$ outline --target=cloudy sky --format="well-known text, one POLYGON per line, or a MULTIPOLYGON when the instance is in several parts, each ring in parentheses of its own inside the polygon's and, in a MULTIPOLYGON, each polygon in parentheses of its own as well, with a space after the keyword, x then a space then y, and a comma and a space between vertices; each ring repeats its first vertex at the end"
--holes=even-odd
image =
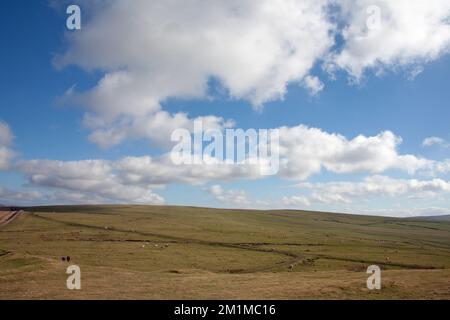
POLYGON ((115 203, 164 204, 243 208, 287 208, 398 216, 450 214, 450 2, 446 0, 209 0, 160 0, 34 1, 16 0, 0 4, 0 166, 0 204, 40 204, 115 203), (172 131, 181 128, 192 130, 194 121, 200 119, 210 128, 280 129, 280 170, 276 176, 263 176, 253 167, 217 165, 174 165, 170 157, 172 131), (73 2, 81 6, 82 30, 66 30, 67 6, 73 2))

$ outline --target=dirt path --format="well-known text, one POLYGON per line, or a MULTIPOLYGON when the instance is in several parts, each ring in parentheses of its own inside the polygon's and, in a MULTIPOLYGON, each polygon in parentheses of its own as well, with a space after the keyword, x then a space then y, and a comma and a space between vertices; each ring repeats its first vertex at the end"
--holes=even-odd
POLYGON ((2 227, 10 223, 11 222, 23 213, 23 211, 8 211, 4 212, 0 212, 0 227, 2 227))

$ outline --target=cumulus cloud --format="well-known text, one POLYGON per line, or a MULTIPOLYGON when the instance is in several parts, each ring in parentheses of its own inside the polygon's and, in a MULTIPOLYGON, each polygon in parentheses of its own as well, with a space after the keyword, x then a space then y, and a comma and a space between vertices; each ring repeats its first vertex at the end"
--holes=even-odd
POLYGON ((220 161, 210 161, 210 164, 188 164, 174 165, 169 153, 161 156, 153 158, 149 157, 127 157, 115 163, 115 167, 120 171, 120 177, 124 183, 131 184, 157 185, 158 186, 174 183, 178 183, 196 185, 200 185, 212 181, 230 181, 240 179, 254 179, 261 178, 260 169, 258 165, 247 164, 239 165, 230 164, 220 161))
MULTIPOLYGON (((31 185, 59 190, 65 190, 64 199, 97 201, 101 200, 105 201, 139 203, 163 203, 164 199, 151 190, 173 184, 201 185, 210 182, 262 179, 265 164, 236 164, 209 158, 199 164, 174 164, 170 152, 159 156, 127 157, 114 161, 100 160, 64 161, 42 160, 21 161, 15 169, 25 175, 31 185)), ((300 125, 301 126, 280 128, 280 169, 278 177, 287 179, 304 180, 324 170, 338 174, 359 172, 378 173, 395 169, 411 173, 421 170, 433 170, 443 172, 450 168, 447 162, 436 162, 411 155, 398 154, 397 147, 402 140, 389 131, 370 137, 360 136, 350 139, 338 134, 331 134, 319 129, 300 125)), ((284 200, 285 204, 300 204, 307 205, 311 202, 329 203, 334 202, 348 203, 347 193, 323 193, 317 192, 309 198, 293 198, 284 200)), ((224 190, 217 185, 209 190, 219 201, 247 205, 246 195, 240 190, 224 190)), ((346 184, 338 186, 346 191, 346 184)), ((384 185, 392 181, 382 181, 384 185)))
MULTIPOLYGON (((69 161, 45 160, 21 160, 14 166, 14 170, 23 174, 31 186, 48 190, 53 193, 30 194, 2 190, 3 197, 12 200, 21 200, 27 197, 55 203, 124 203, 161 204, 165 202, 164 198, 153 191, 171 184, 201 185, 212 182, 262 179, 265 163, 249 164, 236 164, 209 158, 196 164, 174 164, 170 152, 157 156, 127 157, 117 160, 91 160, 69 161)), ((375 136, 360 136, 350 139, 338 134, 326 132, 320 129, 300 125, 293 127, 280 127, 280 165, 279 178, 303 181, 325 170, 336 174, 359 173, 380 173, 390 170, 398 170, 413 174, 419 171, 436 175, 450 172, 450 160, 439 162, 399 153, 397 149, 402 140, 391 132, 383 132, 375 136)), ((226 190, 217 184, 207 190, 221 203, 250 208, 266 207, 303 207, 315 204, 351 204, 354 198, 364 198, 376 196, 404 196, 420 198, 428 198, 450 193, 450 183, 440 179, 426 181, 414 180, 398 180, 378 175, 367 178, 362 182, 332 182, 320 184, 300 183, 298 187, 309 190, 310 194, 283 198, 278 203, 250 199, 243 190, 226 190)), ((12 138, 12 133, 3 126, 3 143, 9 144, 12 138)))
POLYGON ((305 87, 309 90, 312 95, 316 95, 324 89, 324 85, 318 77, 314 76, 307 76, 306 78, 305 76, 304 83, 305 87))
POLYGON ((397 149, 403 140, 389 131, 383 132, 375 136, 368 137, 360 135, 352 139, 348 139, 340 134, 332 134, 316 128, 312 128, 302 125, 294 127, 280 127, 280 150, 281 160, 280 173, 282 177, 303 180, 325 169, 334 173, 342 173, 363 172, 380 173, 392 169, 401 170, 413 174, 419 170, 432 170, 434 163, 433 161, 417 157, 413 155, 400 155, 397 149))
POLYGON ((333 55, 333 62, 335 67, 345 69, 355 78, 359 79, 367 69, 374 69, 378 72, 391 69, 408 68, 414 74, 420 73, 422 65, 437 59, 449 51, 450 39, 450 2, 446 0, 423 1, 419 0, 376 0, 342 1, 337 0, 345 27, 342 32, 344 43, 342 51, 333 55))
POLYGON ((423 147, 427 147, 438 146, 446 148, 450 148, 450 143, 447 141, 439 137, 429 137, 425 139, 424 140, 422 144, 423 147))
POLYGON ((219 185, 212 185, 207 191, 214 196, 215 199, 220 202, 229 205, 234 205, 242 207, 250 206, 251 201, 245 191, 237 189, 225 190, 219 185))
POLYGON ((401 208, 377 209, 361 208, 357 210, 350 210, 349 213, 355 213, 367 215, 372 215, 394 217, 405 217, 403 218, 420 217, 450 215, 450 208, 435 207, 431 207, 423 207, 401 208))
POLYGON ((234 123, 229 120, 225 120, 221 117, 209 116, 193 118, 189 118, 187 114, 183 113, 170 114, 164 111, 158 111, 149 115, 136 118, 122 118, 121 121, 113 124, 98 123, 98 119, 89 115, 85 115, 85 125, 93 131, 89 138, 93 142, 105 149, 120 144, 125 141, 143 138, 148 139, 158 146, 168 149, 174 144, 170 139, 173 131, 180 128, 184 128, 193 133, 194 121, 201 121, 203 124, 203 130, 210 130, 216 129, 221 131, 225 128, 233 127, 234 123))
POLYGON ((20 202, 22 201, 27 202, 39 200, 42 198, 42 194, 40 192, 36 191, 19 191, 13 190, 6 188, 0 186, 0 200, 3 201, 9 202, 14 201, 14 202, 18 201, 20 202))
POLYGON ((5 123, 0 121, 0 170, 5 170, 9 169, 11 160, 14 158, 15 154, 10 147, 11 147, 12 141, 14 137, 14 136, 9 126, 5 123))
POLYGON ((18 168, 27 178, 31 185, 66 191, 63 197, 74 197, 84 199, 98 199, 102 202, 116 202, 158 204, 164 203, 164 198, 152 192, 148 186, 136 184, 136 185, 125 184, 120 178, 114 167, 114 162, 102 160, 69 161, 35 160, 29 161, 22 161, 18 164, 18 168))
POLYGON ((14 158, 14 152, 8 148, 6 147, 0 147, 0 170, 5 170, 9 169, 11 160, 14 158))
POLYGON ((168 97, 205 97, 209 78, 214 77, 221 81, 233 97, 249 99, 256 106, 269 100, 280 97, 285 93, 287 83, 300 80, 307 75, 316 60, 327 52, 334 42, 329 32, 334 28, 327 18, 327 0, 305 0, 221 1, 217 0, 209 1, 192 0, 186 1, 151 1, 137 0, 126 4, 122 1, 109 1, 93 13, 93 18, 84 23, 84 31, 70 35, 70 47, 65 54, 58 56, 54 62, 59 66, 76 64, 88 69, 99 69, 108 72, 96 88, 85 96, 99 112, 113 116, 122 113, 141 115, 146 113, 168 97))
POLYGON ((310 200, 307 197, 303 196, 296 196, 286 197, 286 196, 282 198, 282 202, 284 206, 289 207, 295 207, 310 206, 311 204, 310 200))
POLYGON ((14 136, 9 126, 5 123, 0 121, 0 146, 10 146, 14 137, 14 136))
POLYGON ((236 165, 212 161, 207 165, 174 165, 169 153, 153 158, 149 156, 137 157, 126 157, 116 161, 100 160, 63 161, 47 160, 38 160, 20 161, 16 167, 17 171, 21 172, 33 186, 66 191, 55 194, 54 199, 63 196, 60 200, 67 201, 72 200, 78 202, 85 200, 91 203, 114 202, 159 204, 164 202, 164 198, 156 194, 152 190, 164 187, 169 184, 179 184, 200 185, 212 181, 230 181, 240 179, 254 179, 261 178, 259 165, 236 165))
POLYGON ((442 174, 445 174, 450 173, 450 159, 446 159, 446 160, 440 162, 436 162, 433 167, 431 174, 435 176, 442 174))
MULTIPOLYGON (((153 141, 166 143, 171 135, 167 133, 175 127, 186 126, 190 120, 185 114, 170 114, 161 110, 161 104, 169 98, 208 98, 208 82, 215 78, 227 91, 232 98, 249 100, 255 108, 260 108, 263 103, 284 97, 289 83, 303 81, 316 94, 324 86, 317 78, 309 76, 309 72, 319 58, 323 56, 335 42, 331 33, 334 27, 327 19, 328 0, 323 0, 203 1, 199 0, 179 1, 151 1, 137 0, 130 3, 115 0, 96 5, 81 1, 90 14, 83 22, 83 31, 66 35, 69 45, 65 53, 56 56, 54 63, 58 68, 73 64, 88 70, 100 70, 104 75, 96 86, 85 92, 77 92, 75 86, 69 89, 60 101, 87 107, 85 123, 93 132, 89 139, 103 147, 119 144, 128 139, 147 138, 153 141)), ((214 122, 221 123, 223 119, 215 118, 214 122)))
MULTIPOLYGON (((70 88, 61 100, 87 108, 84 124, 93 131, 89 139, 102 147, 110 147, 131 139, 145 138, 162 145, 168 144, 172 128, 190 126, 194 120, 182 113, 172 114, 163 111, 161 105, 170 98, 209 98, 209 81, 214 79, 221 84, 231 98, 247 100, 258 110, 266 102, 283 98, 290 83, 298 83, 315 95, 324 89, 324 83, 310 73, 314 66, 323 63, 328 70, 345 70, 353 77, 359 79, 367 69, 374 69, 377 73, 390 69, 408 68, 411 75, 419 73, 425 63, 435 60, 448 52, 450 40, 450 3, 446 0, 435 0, 427 2, 420 0, 364 0, 358 1, 336 0, 250 0, 210 1, 192 0, 154 1, 136 0, 129 3, 119 0, 93 2, 80 0, 84 11, 83 32, 67 33, 67 49, 55 57, 54 64, 60 68, 70 65, 77 65, 89 71, 99 71, 103 76, 93 88, 79 93, 75 87, 70 88), (337 37, 344 40, 339 46, 335 45, 337 37)), ((210 116, 217 126, 225 126, 226 120, 210 116)))
POLYGON ((450 194, 450 181, 446 181, 441 179, 426 180, 408 179, 396 179, 385 176, 376 176, 366 177, 362 182, 337 182, 315 183, 301 183, 297 185, 298 188, 310 191, 312 193, 304 198, 313 203, 334 204, 341 203, 348 204, 352 203, 354 199, 367 199, 373 197, 406 197, 410 199, 414 199, 434 198, 443 195, 450 194))

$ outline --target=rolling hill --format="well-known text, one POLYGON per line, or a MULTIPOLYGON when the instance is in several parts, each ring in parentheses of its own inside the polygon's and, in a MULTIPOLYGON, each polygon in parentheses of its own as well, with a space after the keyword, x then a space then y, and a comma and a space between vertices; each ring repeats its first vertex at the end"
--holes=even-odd
POLYGON ((0 230, 0 298, 83 299, 285 299, 450 299, 450 222, 427 219, 402 219, 300 211, 271 211, 233 210, 161 206, 62 206, 27 208, 25 213, 0 230), (82 290, 72 292, 66 288, 66 269, 69 264, 60 258, 71 256, 70 264, 80 265, 82 273, 82 290), (367 266, 376 264, 382 268, 382 290, 371 291, 366 288, 367 266))

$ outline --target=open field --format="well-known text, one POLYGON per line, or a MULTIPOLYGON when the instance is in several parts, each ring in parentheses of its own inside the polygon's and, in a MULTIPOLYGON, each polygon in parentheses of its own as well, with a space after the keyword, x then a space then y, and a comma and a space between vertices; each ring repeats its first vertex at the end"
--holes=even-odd
POLYGON ((293 211, 254 211, 209 209, 185 207, 129 206, 69 206, 63 207, 31 208, 0 229, 0 299, 94 299, 98 298, 113 299, 338 299, 450 299, 450 222, 418 219, 401 219, 293 211), (69 264, 61 260, 61 256, 71 256, 70 264, 80 265, 82 276, 82 290, 72 292, 66 288, 66 269, 69 264), (382 291, 369 291, 366 287, 366 268, 374 263, 382 268, 382 291))

